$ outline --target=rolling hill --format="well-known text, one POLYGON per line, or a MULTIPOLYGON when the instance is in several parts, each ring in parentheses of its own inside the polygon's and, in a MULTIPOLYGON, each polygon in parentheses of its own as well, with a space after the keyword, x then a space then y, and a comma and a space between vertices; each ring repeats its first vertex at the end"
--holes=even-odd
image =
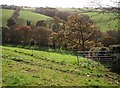
POLYGON ((117 16, 113 13, 106 13, 102 14, 104 13, 94 12, 89 12, 87 13, 83 13, 81 14, 85 14, 91 17, 91 19, 95 21, 102 31, 113 30, 114 29, 118 29, 119 23, 118 25, 119 20, 118 19, 112 20, 110 20, 110 18, 113 19, 117 16))
MULTIPOLYGON (((115 13, 104 13, 104 14, 97 12, 89 12, 85 13, 81 12, 81 10, 76 9, 64 8, 60 9, 62 8, 57 9, 61 11, 73 12, 77 12, 77 13, 89 15, 91 18, 91 19, 95 21, 102 31, 106 31, 112 29, 110 30, 115 29, 120 29, 118 28, 119 24, 118 25, 119 20, 118 19, 109 21, 109 18, 111 18, 111 19, 117 16, 116 15, 115 13)), ((33 23, 31 24, 35 24, 38 20, 44 20, 48 18, 51 18, 49 17, 41 14, 33 13, 35 12, 26 11, 22 11, 20 12, 20 16, 19 18, 22 23, 26 23, 26 20, 29 20, 33 23)), ((6 25, 7 23, 7 19, 10 17, 14 10, 10 10, 2 9, 2 21, 3 25, 6 25)))
POLYGON ((80 57, 80 65, 78 66, 76 62, 76 56, 69 54, 61 54, 59 53, 39 50, 27 49, 9 46, 0 46, 1 49, 2 47, 2 82, 3 86, 110 86, 108 87, 115 86, 119 86, 118 82, 120 75, 117 74, 109 71, 110 70, 106 68, 102 65, 94 61, 84 58, 80 57))
POLYGON ((110 30, 115 29, 119 29, 119 23, 118 25, 119 19, 117 19, 109 21, 109 19, 113 19, 117 16, 119 15, 115 13, 103 13, 105 14, 101 13, 100 14, 100 10, 96 11, 95 9, 94 12, 90 11, 92 12, 88 12, 87 13, 87 9, 83 8, 58 8, 58 10, 68 12, 81 14, 85 14, 91 17, 91 19, 95 21, 102 31, 106 31, 112 29, 110 30), (84 12, 85 10, 86 12, 84 12))
MULTIPOLYGON (((38 20, 46 20, 47 18, 51 18, 50 17, 40 14, 34 13, 29 11, 25 11, 21 10, 20 13, 20 14, 19 18, 22 23, 26 23, 27 20, 29 20, 33 23, 31 24, 35 24, 38 20)), ((15 10, 12 10, 2 9, 2 24, 5 25, 7 24, 7 21, 14 11, 15 10)))

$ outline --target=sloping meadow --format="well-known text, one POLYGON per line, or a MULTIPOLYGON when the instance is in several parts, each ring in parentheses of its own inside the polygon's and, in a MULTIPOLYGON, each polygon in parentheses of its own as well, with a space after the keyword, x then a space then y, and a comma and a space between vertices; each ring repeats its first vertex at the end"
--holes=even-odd
POLYGON ((4 46, 0 46, 1 49, 2 47, 2 82, 3 86, 54 86, 52 85, 57 86, 119 86, 119 79, 120 75, 117 74, 109 71, 110 70, 106 68, 102 65, 101 64, 94 61, 90 60, 86 58, 80 57, 80 64, 78 67, 77 61, 77 57, 73 55, 69 54, 62 54, 53 52, 49 52, 40 50, 35 50, 25 49, 21 48, 4 46))

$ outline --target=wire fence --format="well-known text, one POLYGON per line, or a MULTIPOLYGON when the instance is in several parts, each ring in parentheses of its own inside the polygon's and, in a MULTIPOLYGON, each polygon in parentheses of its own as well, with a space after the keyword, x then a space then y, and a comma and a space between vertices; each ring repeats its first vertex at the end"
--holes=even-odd
MULTIPOLYGON (((111 68, 118 66, 119 65, 113 65, 119 57, 116 56, 118 56, 117 53, 113 53, 112 51, 81 51, 77 52, 76 56, 77 54, 77 62, 79 66, 81 63, 81 59, 79 58, 83 57, 88 59, 88 63, 90 58, 92 60, 93 60, 98 62, 98 66, 97 64, 98 67, 100 62, 102 64, 106 67, 111 68)), ((120 63, 116 63, 119 64, 120 64, 120 63)))

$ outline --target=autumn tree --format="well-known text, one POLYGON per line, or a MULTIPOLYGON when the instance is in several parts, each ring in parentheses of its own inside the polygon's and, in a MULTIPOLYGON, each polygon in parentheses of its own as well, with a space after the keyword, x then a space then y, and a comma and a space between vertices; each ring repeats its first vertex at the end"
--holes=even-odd
POLYGON ((29 43, 32 38, 32 31, 30 26, 22 25, 16 25, 16 27, 12 30, 10 31, 12 31, 11 34, 12 35, 11 38, 11 42, 14 44, 22 44, 26 45, 29 44, 29 43))
POLYGON ((57 47, 66 47, 64 48, 68 47, 66 45, 66 39, 64 37, 64 31, 61 30, 61 31, 56 32, 58 33, 54 32, 52 34, 50 40, 51 40, 51 44, 54 48, 57 47))
POLYGON ((74 14, 76 15, 72 15, 68 17, 68 20, 65 26, 65 38, 66 38, 75 45, 82 48, 79 49, 84 51, 85 49, 86 51, 86 46, 84 45, 88 42, 89 43, 91 41, 95 41, 95 39, 97 39, 101 37, 100 35, 100 31, 99 29, 95 24, 89 17, 90 16, 84 15, 81 14, 81 15, 74 14))
POLYGON ((36 45, 40 45, 38 46, 42 45, 46 46, 49 45, 49 41, 52 31, 52 30, 45 28, 47 27, 40 26, 39 27, 35 27, 33 30, 33 39, 36 45))
POLYGON ((31 34, 32 32, 31 27, 29 26, 23 25, 25 26, 22 26, 19 28, 21 35, 22 42, 24 45, 29 44, 29 43, 32 38, 31 34))
POLYGON ((58 33, 54 32, 53 32, 50 37, 50 44, 54 49, 57 45, 57 43, 58 33))
POLYGON ((101 41, 104 46, 109 47, 111 45, 113 45, 117 43, 117 40, 113 37, 112 37, 107 33, 105 33, 107 32, 103 33, 102 37, 103 35, 102 41, 101 41))
POLYGON ((32 31, 30 26, 22 25, 14 25, 12 28, 14 29, 10 30, 10 28, 6 26, 7 27, 3 26, 2 29, 2 42, 4 43, 17 44, 25 44, 23 45, 29 44, 29 43, 32 38, 32 33, 31 35, 32 31))

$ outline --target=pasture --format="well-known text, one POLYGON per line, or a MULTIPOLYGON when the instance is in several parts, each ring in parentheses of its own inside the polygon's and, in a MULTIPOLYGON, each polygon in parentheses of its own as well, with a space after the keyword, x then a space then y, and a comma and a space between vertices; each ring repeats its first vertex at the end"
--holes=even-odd
MULTIPOLYGON (((118 25, 119 27, 118 22, 120 20, 116 19, 114 20, 114 18, 118 16, 117 14, 113 13, 103 13, 105 14, 98 12, 86 12, 88 13, 84 12, 86 13, 79 11, 81 10, 76 9, 72 9, 68 8, 69 9, 63 8, 61 10, 61 8, 58 10, 63 11, 72 12, 77 11, 77 13, 89 15, 91 18, 91 19, 95 21, 98 26, 99 26, 102 31, 112 30, 115 29, 119 29, 118 25), (113 19, 113 20, 109 20, 112 19, 113 19)), ((19 18, 21 23, 26 23, 26 20, 30 20, 31 21, 33 25, 39 20, 45 20, 49 18, 50 18, 50 17, 40 14, 35 13, 30 11, 25 11, 21 10, 20 12, 20 16, 19 18)), ((15 10, 10 10, 2 9, 2 24, 5 25, 7 24, 7 21, 10 16, 11 16, 14 11, 15 10)))
POLYGON ((76 59, 77 58, 75 55, 62 53, 51 52, 52 48, 51 50, 50 47, 48 51, 41 50, 27 49, 18 47, 8 46, 0 46, 0 47, 2 50, 2 81, 3 86, 110 86, 108 87, 115 86, 119 86, 118 82, 120 77, 120 75, 117 74, 109 71, 109 70, 99 63, 86 58, 80 57, 80 64, 78 67, 76 59))
POLYGON ((114 13, 103 13, 105 14, 98 12, 90 12, 86 13, 81 13, 84 14, 88 15, 92 18, 91 19, 95 21, 98 26, 99 26, 102 31, 113 30, 114 29, 118 29, 118 25, 119 27, 118 22, 120 20, 117 19, 114 20, 114 18, 115 18, 118 16, 114 13), (112 21, 109 19, 113 19, 112 21))
MULTIPOLYGON (((50 17, 40 14, 35 13, 30 11, 25 11, 21 10, 20 13, 19 19, 21 23, 24 23, 22 24, 26 23, 27 20, 30 20, 31 22, 31 24, 35 25, 36 22, 40 20, 46 20, 47 18, 51 18, 50 17)), ((2 23, 3 27, 5 25, 7 25, 7 21, 11 16, 14 11, 15 10, 10 10, 2 9, 2 23)))
MULTIPOLYGON (((79 66, 77 62, 78 58, 73 51, 67 51, 63 50, 60 46, 60 49, 53 49, 49 47, 44 46, 39 46, 37 47, 33 45, 34 46, 22 46, 18 44, 17 46, 10 45, 6 45, 0 46, 0 49, 2 49, 2 58, 1 56, 2 62, 2 86, 107 86, 111 87, 115 86, 119 87, 120 85, 120 74, 115 73, 113 72, 108 68, 98 62, 85 58, 80 55, 79 57, 80 61, 79 66)), ((117 15, 113 13, 105 13, 93 12, 83 13, 76 10, 80 13, 89 15, 96 23, 100 28, 102 31, 106 31, 112 29, 118 29, 118 20, 110 20, 109 22, 109 19, 113 19, 117 15)), ((31 21, 34 26, 36 22, 40 20, 45 20, 49 18, 51 19, 50 17, 40 14, 35 13, 30 11, 25 11, 21 10, 19 18, 18 18, 20 23, 25 24, 27 20, 31 21)), ((2 9, 2 24, 4 27, 7 23, 7 21, 14 11, 15 10, 8 10, 2 9)), ((71 11, 74 12, 75 8, 71 11)), ((70 9, 66 9, 69 10, 70 12, 70 9)))

